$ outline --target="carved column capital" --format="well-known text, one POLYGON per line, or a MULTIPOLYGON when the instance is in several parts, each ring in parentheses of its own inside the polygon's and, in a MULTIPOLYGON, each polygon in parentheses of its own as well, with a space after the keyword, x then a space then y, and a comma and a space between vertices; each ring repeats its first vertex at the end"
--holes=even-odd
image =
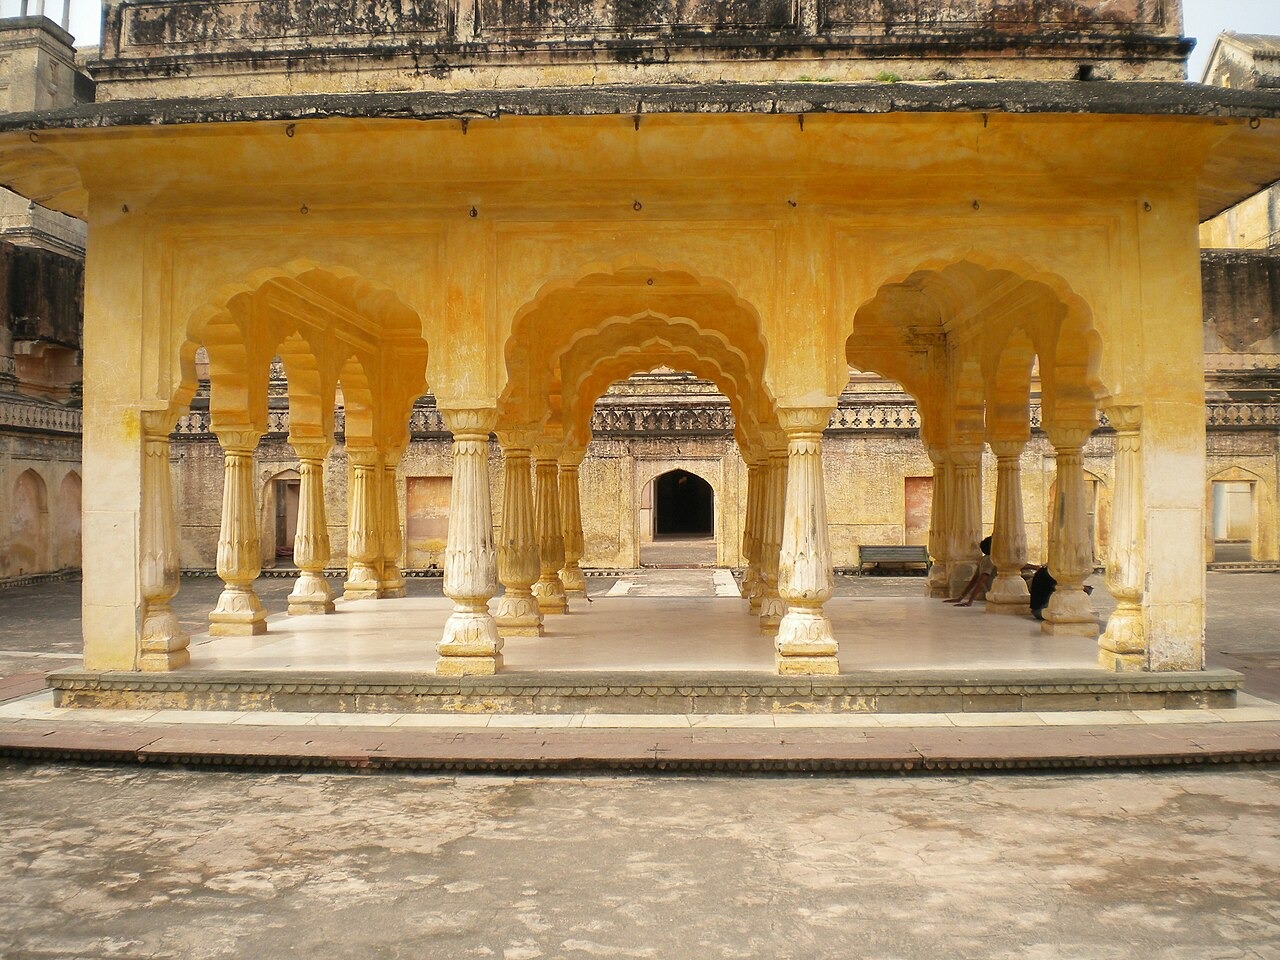
POLYGON ((999 459, 1013 459, 1020 458, 1026 446, 1026 440, 994 440, 988 444, 993 452, 999 459))
POLYGON ((263 432, 255 427, 243 425, 214 425, 213 431, 220 445, 226 453, 251 454, 256 448, 263 432))
POLYGON ((1058 450, 1082 448, 1089 438, 1093 431, 1093 424, 1070 423, 1046 425, 1045 431, 1052 445, 1058 450))
POLYGON ((1130 433, 1140 430, 1143 411, 1141 405, 1117 403, 1108 405, 1103 408, 1111 427, 1118 433, 1130 433))
POLYGON ((487 439, 497 423, 497 409, 492 407, 478 407, 476 408, 440 408, 440 412, 447 428, 456 440, 487 439))
POLYGON ((781 427, 788 437, 799 436, 809 438, 821 435, 829 423, 832 408, 828 406, 821 407, 793 407, 779 408, 778 414, 781 427))
POLYGON ((296 438, 291 435, 287 441, 294 450, 300 461, 322 461, 327 457, 330 447, 329 441, 325 439, 307 438, 296 438))

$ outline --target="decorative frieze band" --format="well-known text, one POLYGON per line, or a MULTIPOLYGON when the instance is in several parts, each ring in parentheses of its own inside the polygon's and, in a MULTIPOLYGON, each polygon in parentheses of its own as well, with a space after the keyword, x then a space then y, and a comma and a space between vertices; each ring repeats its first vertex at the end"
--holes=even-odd
MULTIPOLYGON (((597 435, 635 435, 659 433, 728 434, 734 430, 734 418, 728 405, 666 405, 605 406, 593 412, 591 431, 597 435)), ((914 404, 852 404, 837 407, 830 417, 827 432, 866 432, 917 431, 922 423, 918 409, 914 404)), ((1209 428, 1249 427, 1280 427, 1280 404, 1246 403, 1209 403, 1205 411, 1209 428)), ((413 408, 410 420, 411 434, 416 438, 447 435, 447 428, 438 408, 421 406, 413 408)), ((173 433, 177 437, 202 438, 211 435, 208 411, 193 411, 181 416, 173 433)), ((28 427, 56 432, 79 432, 79 410, 12 405, 27 410, 49 411, 51 416, 62 416, 75 427, 28 427)), ((289 433, 288 410, 271 410, 268 416, 268 433, 281 435, 289 433)), ((1029 411, 1031 429, 1043 430, 1041 407, 1033 404, 1029 411)), ((346 423, 341 409, 335 416, 335 433, 343 435, 346 423)), ((10 425, 29 426, 28 422, 15 423, 5 419, 5 406, 0 406, 0 426, 10 425)), ((1099 414, 1098 426, 1109 427, 1106 414, 1099 414)), ((29 420, 37 414, 25 413, 29 420)))

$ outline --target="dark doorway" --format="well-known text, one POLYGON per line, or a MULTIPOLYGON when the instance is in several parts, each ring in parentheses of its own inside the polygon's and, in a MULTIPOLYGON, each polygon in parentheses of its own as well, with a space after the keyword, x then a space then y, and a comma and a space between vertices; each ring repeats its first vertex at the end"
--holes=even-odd
POLYGON ((655 508, 654 536, 713 537, 713 491, 710 485, 698 476, 683 470, 678 469, 659 476, 654 482, 655 498, 655 508))

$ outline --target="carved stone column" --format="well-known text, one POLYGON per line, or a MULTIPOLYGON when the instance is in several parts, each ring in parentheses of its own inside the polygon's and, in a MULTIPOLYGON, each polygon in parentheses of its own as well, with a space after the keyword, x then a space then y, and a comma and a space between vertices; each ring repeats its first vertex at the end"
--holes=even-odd
POLYGON ((376 450, 370 447, 347 448, 349 479, 348 543, 348 573, 344 588, 344 597, 349 600, 374 599, 379 595, 381 547, 380 526, 380 502, 381 472, 376 450))
POLYGON ((567 596, 558 572, 564 565, 565 554, 562 525, 559 508, 558 477, 558 462, 552 453, 540 450, 535 452, 535 524, 539 548, 540 576, 532 591, 543 614, 562 614, 567 612, 567 596))
POLYGON ((759 507, 763 469, 761 464, 753 463, 747 466, 747 491, 742 550, 746 566, 740 588, 743 598, 748 600, 753 613, 758 607, 759 601, 757 589, 759 573, 759 507))
POLYGON ((788 467, 787 448, 771 448, 765 478, 762 531, 759 602, 759 622, 761 631, 774 634, 786 611, 786 605, 779 593, 779 555, 782 543, 788 467))
POLYGON ((780 674, 838 674, 838 649, 830 622, 823 612, 823 605, 833 594, 834 582, 830 561, 821 439, 831 412, 826 408, 793 408, 780 410, 780 418, 789 440, 784 518, 779 565, 779 593, 786 602, 786 613, 779 626, 775 644, 777 669, 780 674))
POLYGON ((928 554, 932 561, 926 582, 926 595, 935 598, 946 598, 949 594, 948 571, 950 540, 949 528, 950 520, 950 496, 952 481, 952 468, 949 450, 930 447, 928 454, 934 466, 931 498, 930 525, 928 539, 928 554))
POLYGON ((1128 405, 1112 405, 1106 411, 1110 423, 1115 430, 1114 487, 1106 572, 1107 585, 1117 603, 1099 640, 1099 660, 1102 667, 1119 672, 1147 670, 1147 646, 1141 601, 1145 569, 1142 552, 1143 534, 1142 524, 1141 407, 1128 405))
POLYGON ((1088 534, 1087 489, 1084 474, 1082 449, 1091 432, 1090 427, 1080 426, 1048 427, 1047 433, 1056 450, 1056 491, 1049 534, 1049 570, 1057 585, 1043 616, 1042 631, 1049 634, 1063 634, 1095 637, 1098 633, 1097 621, 1088 596, 1083 590, 1084 582, 1093 570, 1093 553, 1088 534))
POLYGON ((981 447, 974 448, 952 449, 952 478, 949 516, 950 522, 949 558, 947 571, 949 596, 958 596, 975 572, 981 553, 979 542, 982 538, 981 503, 981 447))
POLYGON ((1029 613, 1029 591, 1021 572, 1027 561, 1027 548, 1021 484, 1020 458, 1025 445, 1023 440, 993 441, 990 445, 997 458, 997 486, 991 558, 996 568, 996 576, 986 595, 986 612, 994 614, 1024 615, 1029 613))
POLYGON ((436 646, 440 655, 435 672, 444 675, 484 675, 496 673, 502 664, 502 640, 487 604, 497 591, 496 558, 492 535, 492 516, 488 470, 488 437, 497 416, 493 409, 454 409, 441 411, 453 436, 453 467, 448 538, 445 555, 444 593, 454 601, 454 609, 446 622, 442 638, 436 646))
POLYGON ((304 441, 291 438, 290 442, 298 456, 300 478, 298 516, 294 544, 294 561, 301 572, 288 599, 288 610, 291 615, 328 614, 335 612, 332 591, 323 573, 330 559, 330 547, 325 506, 324 472, 329 443, 322 441, 304 441))
POLYGON ((170 605, 180 586, 179 546, 174 511, 167 425, 167 414, 143 413, 145 434, 141 508, 140 583, 144 606, 139 668, 144 671, 167 671, 185 666, 190 662, 189 641, 170 605))
POLYGON ((225 586, 210 617, 210 633, 215 636, 254 635, 266 632, 266 614, 252 586, 261 571, 261 560, 256 503, 253 487, 253 453, 261 433, 252 428, 228 428, 215 431, 224 452, 224 484, 220 533, 217 554, 217 572, 225 586))
POLYGON ((584 550, 584 539, 581 514, 579 482, 579 463, 561 462, 559 468, 559 493, 565 558, 564 565, 558 574, 566 592, 586 595, 585 579, 579 566, 584 550))
POLYGON ((504 473, 501 541, 497 553, 498 575, 506 590, 498 603, 496 621, 501 636, 541 636, 543 632, 542 614, 530 587, 539 579, 540 565, 539 547, 536 532, 531 481, 531 460, 529 447, 512 442, 504 451, 504 473))
POLYGON ((397 466, 400 454, 394 456, 384 455, 380 467, 380 572, 378 591, 378 598, 403 598, 406 594, 404 580, 399 567, 399 562, 403 539, 401 533, 397 479, 397 466))

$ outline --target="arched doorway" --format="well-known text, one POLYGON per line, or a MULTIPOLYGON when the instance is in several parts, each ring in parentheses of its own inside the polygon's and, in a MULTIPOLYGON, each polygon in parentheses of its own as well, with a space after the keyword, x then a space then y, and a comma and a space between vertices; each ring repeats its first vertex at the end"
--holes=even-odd
POLYGON ((714 493, 710 484, 696 475, 677 468, 654 479, 654 536, 688 539, 714 537, 714 493))

